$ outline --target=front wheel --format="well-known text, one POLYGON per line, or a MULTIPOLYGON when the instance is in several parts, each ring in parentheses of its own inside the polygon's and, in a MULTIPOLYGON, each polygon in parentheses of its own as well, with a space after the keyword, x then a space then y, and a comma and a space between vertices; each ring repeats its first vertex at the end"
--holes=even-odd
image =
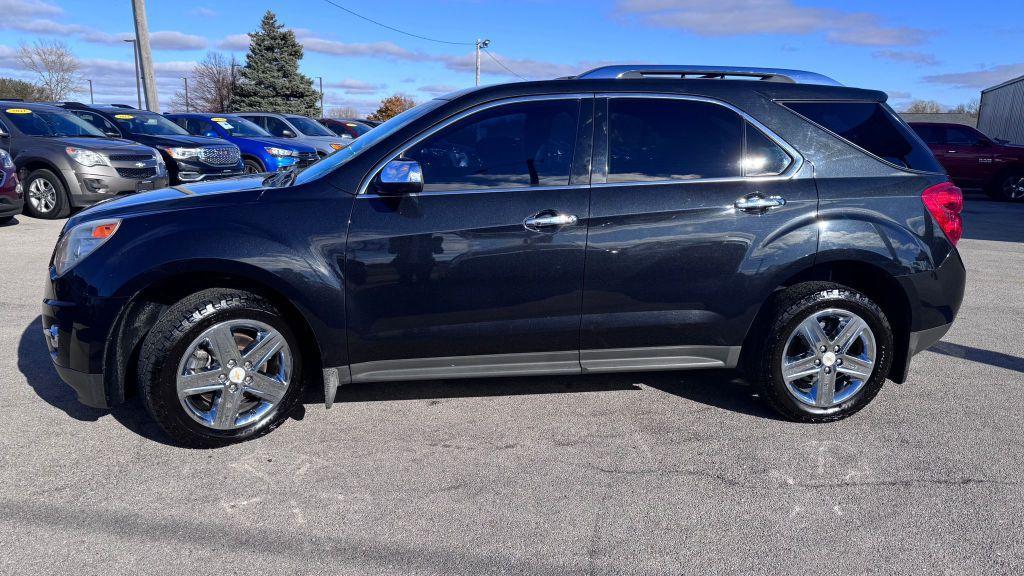
POLYGON ((891 327, 883 311, 864 295, 845 286, 819 286, 811 293, 796 287, 782 294, 760 361, 757 375, 762 395, 768 403, 787 419, 809 422, 827 422, 844 418, 858 411, 871 401, 883 385, 892 361, 893 339, 891 327))
POLYGON ((215 447, 252 438, 270 431, 282 423, 301 396, 301 362, 299 346, 292 331, 277 309, 263 297, 244 291, 225 289, 208 289, 186 297, 164 312, 144 341, 140 354, 138 371, 141 395, 146 408, 168 435, 181 444, 198 447, 215 447))
POLYGON ((1024 172, 1015 171, 998 176, 988 190, 989 196, 995 199, 1012 202, 1024 202, 1024 172))
POLYGON ((248 158, 244 158, 244 174, 259 174, 265 172, 263 165, 258 161, 254 159, 248 158))
POLYGON ((24 182, 25 197, 24 212, 33 217, 43 219, 54 219, 66 217, 70 212, 70 204, 66 188, 58 176, 49 169, 38 169, 31 172, 24 182))

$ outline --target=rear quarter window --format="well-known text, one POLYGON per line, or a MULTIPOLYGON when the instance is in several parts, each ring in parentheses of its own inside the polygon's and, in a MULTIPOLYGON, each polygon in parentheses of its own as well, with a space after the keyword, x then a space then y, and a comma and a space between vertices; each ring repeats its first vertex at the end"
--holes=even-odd
POLYGON ((862 149, 898 167, 927 172, 942 172, 942 169, 929 149, 913 131, 884 105, 878 102, 782 102, 784 106, 862 149))

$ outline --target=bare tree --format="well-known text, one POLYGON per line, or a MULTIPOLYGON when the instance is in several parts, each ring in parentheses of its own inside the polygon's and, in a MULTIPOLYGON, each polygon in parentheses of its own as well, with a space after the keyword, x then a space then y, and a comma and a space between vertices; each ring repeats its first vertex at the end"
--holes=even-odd
MULTIPOLYGON (((220 53, 211 51, 207 53, 204 59, 196 64, 189 76, 188 108, 193 111, 214 112, 230 112, 234 86, 234 80, 232 76, 232 67, 237 65, 234 56, 229 58, 220 53)), ((176 92, 172 99, 171 108, 177 110, 182 111, 186 110, 184 90, 176 92)))
POLYGON ((367 117, 370 120, 383 122, 405 111, 414 107, 417 103, 411 98, 402 94, 396 94, 391 96, 384 98, 375 112, 367 117))
POLYGON ((64 100, 70 95, 81 91, 82 80, 79 74, 80 64, 67 45, 59 40, 45 40, 37 39, 31 44, 22 43, 17 53, 17 59, 22 66, 37 75, 38 79, 37 83, 45 100, 56 101, 64 100))
POLYGON ((938 102, 931 100, 915 100, 903 111, 907 113, 939 113, 943 112, 942 106, 938 102))
POLYGON ((339 106, 341 107, 328 108, 327 113, 328 117, 340 119, 356 119, 361 117, 361 116, 357 109, 351 106, 339 106))
POLYGON ((951 109, 951 112, 960 114, 964 114, 972 116, 978 116, 980 105, 978 99, 973 99, 965 103, 960 104, 951 109))

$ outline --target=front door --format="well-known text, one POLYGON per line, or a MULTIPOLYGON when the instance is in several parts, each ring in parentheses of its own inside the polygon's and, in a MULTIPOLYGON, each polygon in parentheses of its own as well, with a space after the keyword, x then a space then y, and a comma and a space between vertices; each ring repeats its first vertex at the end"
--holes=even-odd
POLYGON ((486 106, 459 116, 407 146, 401 157, 421 163, 425 189, 420 193, 395 197, 376 194, 372 186, 357 197, 352 213, 346 259, 346 281, 349 328, 349 351, 353 380, 362 381, 564 372, 578 372, 579 325, 588 206, 593 97, 574 96, 533 98, 486 106))
POLYGON ((581 361, 584 371, 735 366, 746 329, 770 288, 764 285, 785 273, 784 268, 808 263, 814 256, 817 236, 813 220, 818 199, 810 169, 802 170, 798 153, 767 134, 767 130, 726 105, 698 98, 622 95, 599 100, 597 134, 607 133, 607 138, 595 140, 590 229, 587 254, 581 339, 581 361), (786 226, 804 219, 805 227, 786 226))
POLYGON ((945 144, 940 150, 939 159, 953 180, 961 185, 971 187, 983 185, 991 172, 992 154, 986 142, 973 130, 949 125, 946 129, 945 144))

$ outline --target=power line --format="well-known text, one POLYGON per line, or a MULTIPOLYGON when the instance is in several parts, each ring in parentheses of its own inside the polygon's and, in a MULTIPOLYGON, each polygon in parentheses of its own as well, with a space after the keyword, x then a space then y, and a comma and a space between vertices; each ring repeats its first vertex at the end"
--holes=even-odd
POLYGON ((423 36, 402 30, 388 25, 355 12, 330 0, 324 0, 325 2, 338 8, 354 16, 384 28, 412 37, 433 42, 452 45, 475 45, 475 42, 459 42, 443 40, 423 36))
POLYGON ((528 79, 512 70, 497 58, 488 50, 484 49, 483 51, 496 63, 504 69, 515 76, 522 80, 526 80, 528 79))

